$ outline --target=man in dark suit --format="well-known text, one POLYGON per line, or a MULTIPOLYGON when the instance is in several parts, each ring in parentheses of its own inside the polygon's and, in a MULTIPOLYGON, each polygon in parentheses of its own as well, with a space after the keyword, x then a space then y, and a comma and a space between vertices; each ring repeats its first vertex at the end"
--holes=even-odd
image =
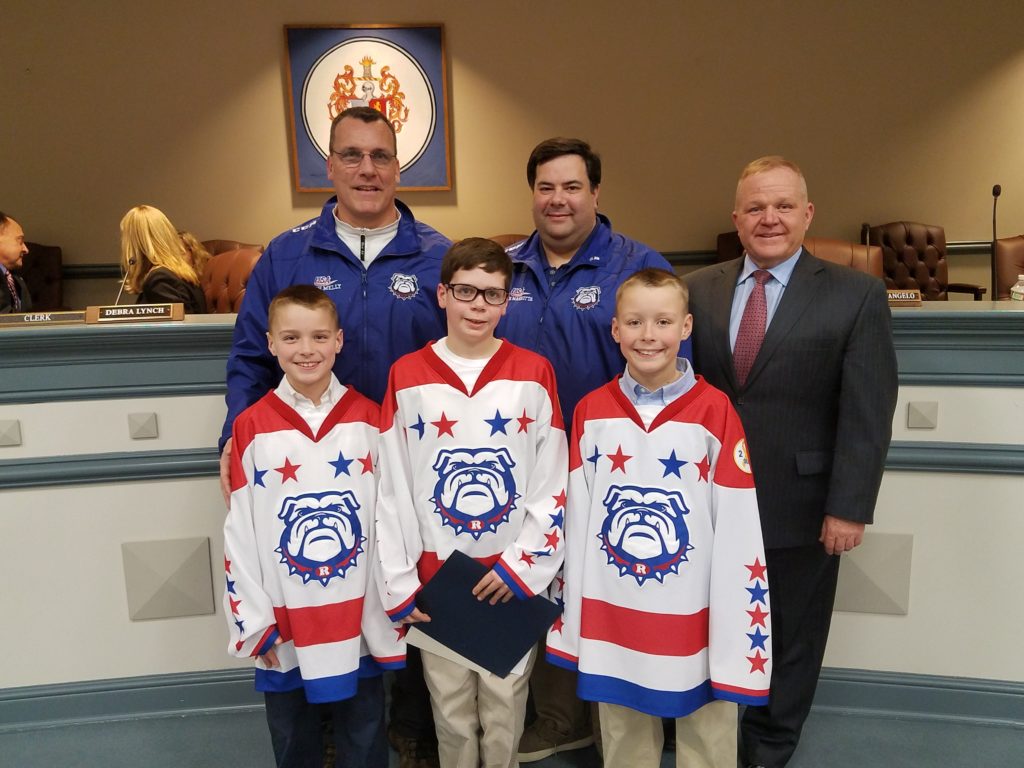
POLYGON ((13 269, 20 269, 24 257, 28 252, 22 228, 14 219, 0 211, 0 314, 27 312, 31 309, 31 299, 26 284, 20 276, 13 273, 13 269))
POLYGON ((814 212, 800 168, 776 156, 758 159, 745 168, 738 182, 733 220, 745 251, 744 257, 695 272, 687 279, 694 322, 693 351, 696 371, 730 396, 745 428, 755 480, 765 546, 771 606, 769 628, 774 655, 770 700, 766 707, 747 707, 740 725, 740 753, 747 765, 774 768, 788 763, 811 705, 827 641, 841 554, 860 544, 865 524, 871 523, 889 441, 897 391, 897 370, 884 284, 874 277, 815 258, 801 246, 814 212))

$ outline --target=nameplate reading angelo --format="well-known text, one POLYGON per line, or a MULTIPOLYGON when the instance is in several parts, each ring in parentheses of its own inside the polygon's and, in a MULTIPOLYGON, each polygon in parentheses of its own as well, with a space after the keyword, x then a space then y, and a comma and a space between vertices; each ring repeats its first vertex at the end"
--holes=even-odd
POLYGON ((86 313, 82 311, 43 311, 0 315, 0 325, 44 325, 77 324, 84 323, 86 313))
POLYGON ((917 289, 887 289, 888 300, 889 306, 902 306, 906 307, 913 306, 922 306, 921 292, 917 289))
POLYGON ((184 319, 184 305, 180 303, 164 303, 162 304, 148 304, 91 306, 86 308, 86 324, 107 324, 131 322, 179 321, 184 319))

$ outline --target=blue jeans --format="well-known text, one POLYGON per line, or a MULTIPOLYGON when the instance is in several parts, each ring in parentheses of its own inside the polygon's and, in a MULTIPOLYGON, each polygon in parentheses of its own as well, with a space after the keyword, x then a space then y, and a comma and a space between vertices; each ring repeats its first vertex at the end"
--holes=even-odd
POLYGON ((327 713, 333 724, 336 753, 335 768, 387 768, 389 759, 384 726, 384 689, 381 676, 360 679, 356 696, 346 700, 322 704, 309 704, 302 689, 278 693, 268 692, 264 694, 266 715, 278 768, 322 768, 324 751, 323 742, 322 713, 327 713))

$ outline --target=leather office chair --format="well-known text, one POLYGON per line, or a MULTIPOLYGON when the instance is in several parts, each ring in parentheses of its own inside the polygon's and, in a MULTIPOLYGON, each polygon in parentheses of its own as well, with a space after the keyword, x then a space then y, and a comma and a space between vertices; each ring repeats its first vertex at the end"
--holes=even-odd
POLYGON ((242 249, 257 249, 261 252, 265 249, 259 244, 244 243, 239 241, 220 239, 202 240, 203 247, 213 256, 226 251, 242 249))
POLYGON ((999 300, 1008 299, 1010 295, 1010 289, 1017 281, 1018 275, 1024 274, 1024 234, 1013 237, 999 239, 995 241, 996 284, 993 289, 996 294, 995 298, 999 300))
POLYGON ((63 309, 62 262, 62 251, 61 247, 25 242, 29 252, 24 258, 22 267, 19 273, 25 281, 32 303, 32 311, 59 310, 63 309))
POLYGON ((883 255, 883 276, 888 289, 920 289, 923 300, 948 300, 948 292, 972 294, 976 301, 981 300, 987 289, 980 286, 960 283, 949 283, 944 229, 940 226, 901 221, 897 221, 868 228, 868 243, 881 246, 883 255))
POLYGON ((213 256, 207 264, 201 277, 201 283, 205 296, 209 313, 237 313, 242 301, 249 276, 263 249, 259 246, 223 251, 213 256))
POLYGON ((500 235, 491 236, 487 238, 499 244, 502 248, 506 248, 512 245, 528 238, 530 235, 516 234, 504 234, 500 235))
MULTIPOLYGON (((819 237, 806 237, 803 246, 816 257, 882 278, 882 251, 880 247, 864 245, 845 241, 819 237)), ((733 231, 719 234, 716 243, 717 262, 732 260, 743 255, 743 248, 737 233, 733 231)))

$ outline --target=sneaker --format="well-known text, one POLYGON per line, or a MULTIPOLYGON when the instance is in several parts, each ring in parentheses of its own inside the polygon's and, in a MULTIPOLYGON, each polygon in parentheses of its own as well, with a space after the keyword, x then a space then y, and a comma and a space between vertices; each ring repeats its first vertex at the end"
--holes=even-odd
POLYGON ((440 768, 440 765, 436 742, 401 735, 389 727, 387 733, 388 740, 392 747, 399 753, 399 768, 440 768))
POLYGON ((579 749, 589 746, 595 742, 589 723, 586 724, 586 730, 580 730, 572 734, 565 734, 558 730, 553 721, 544 718, 540 718, 524 731, 519 744, 517 760, 521 763, 535 762, 560 752, 579 749))

